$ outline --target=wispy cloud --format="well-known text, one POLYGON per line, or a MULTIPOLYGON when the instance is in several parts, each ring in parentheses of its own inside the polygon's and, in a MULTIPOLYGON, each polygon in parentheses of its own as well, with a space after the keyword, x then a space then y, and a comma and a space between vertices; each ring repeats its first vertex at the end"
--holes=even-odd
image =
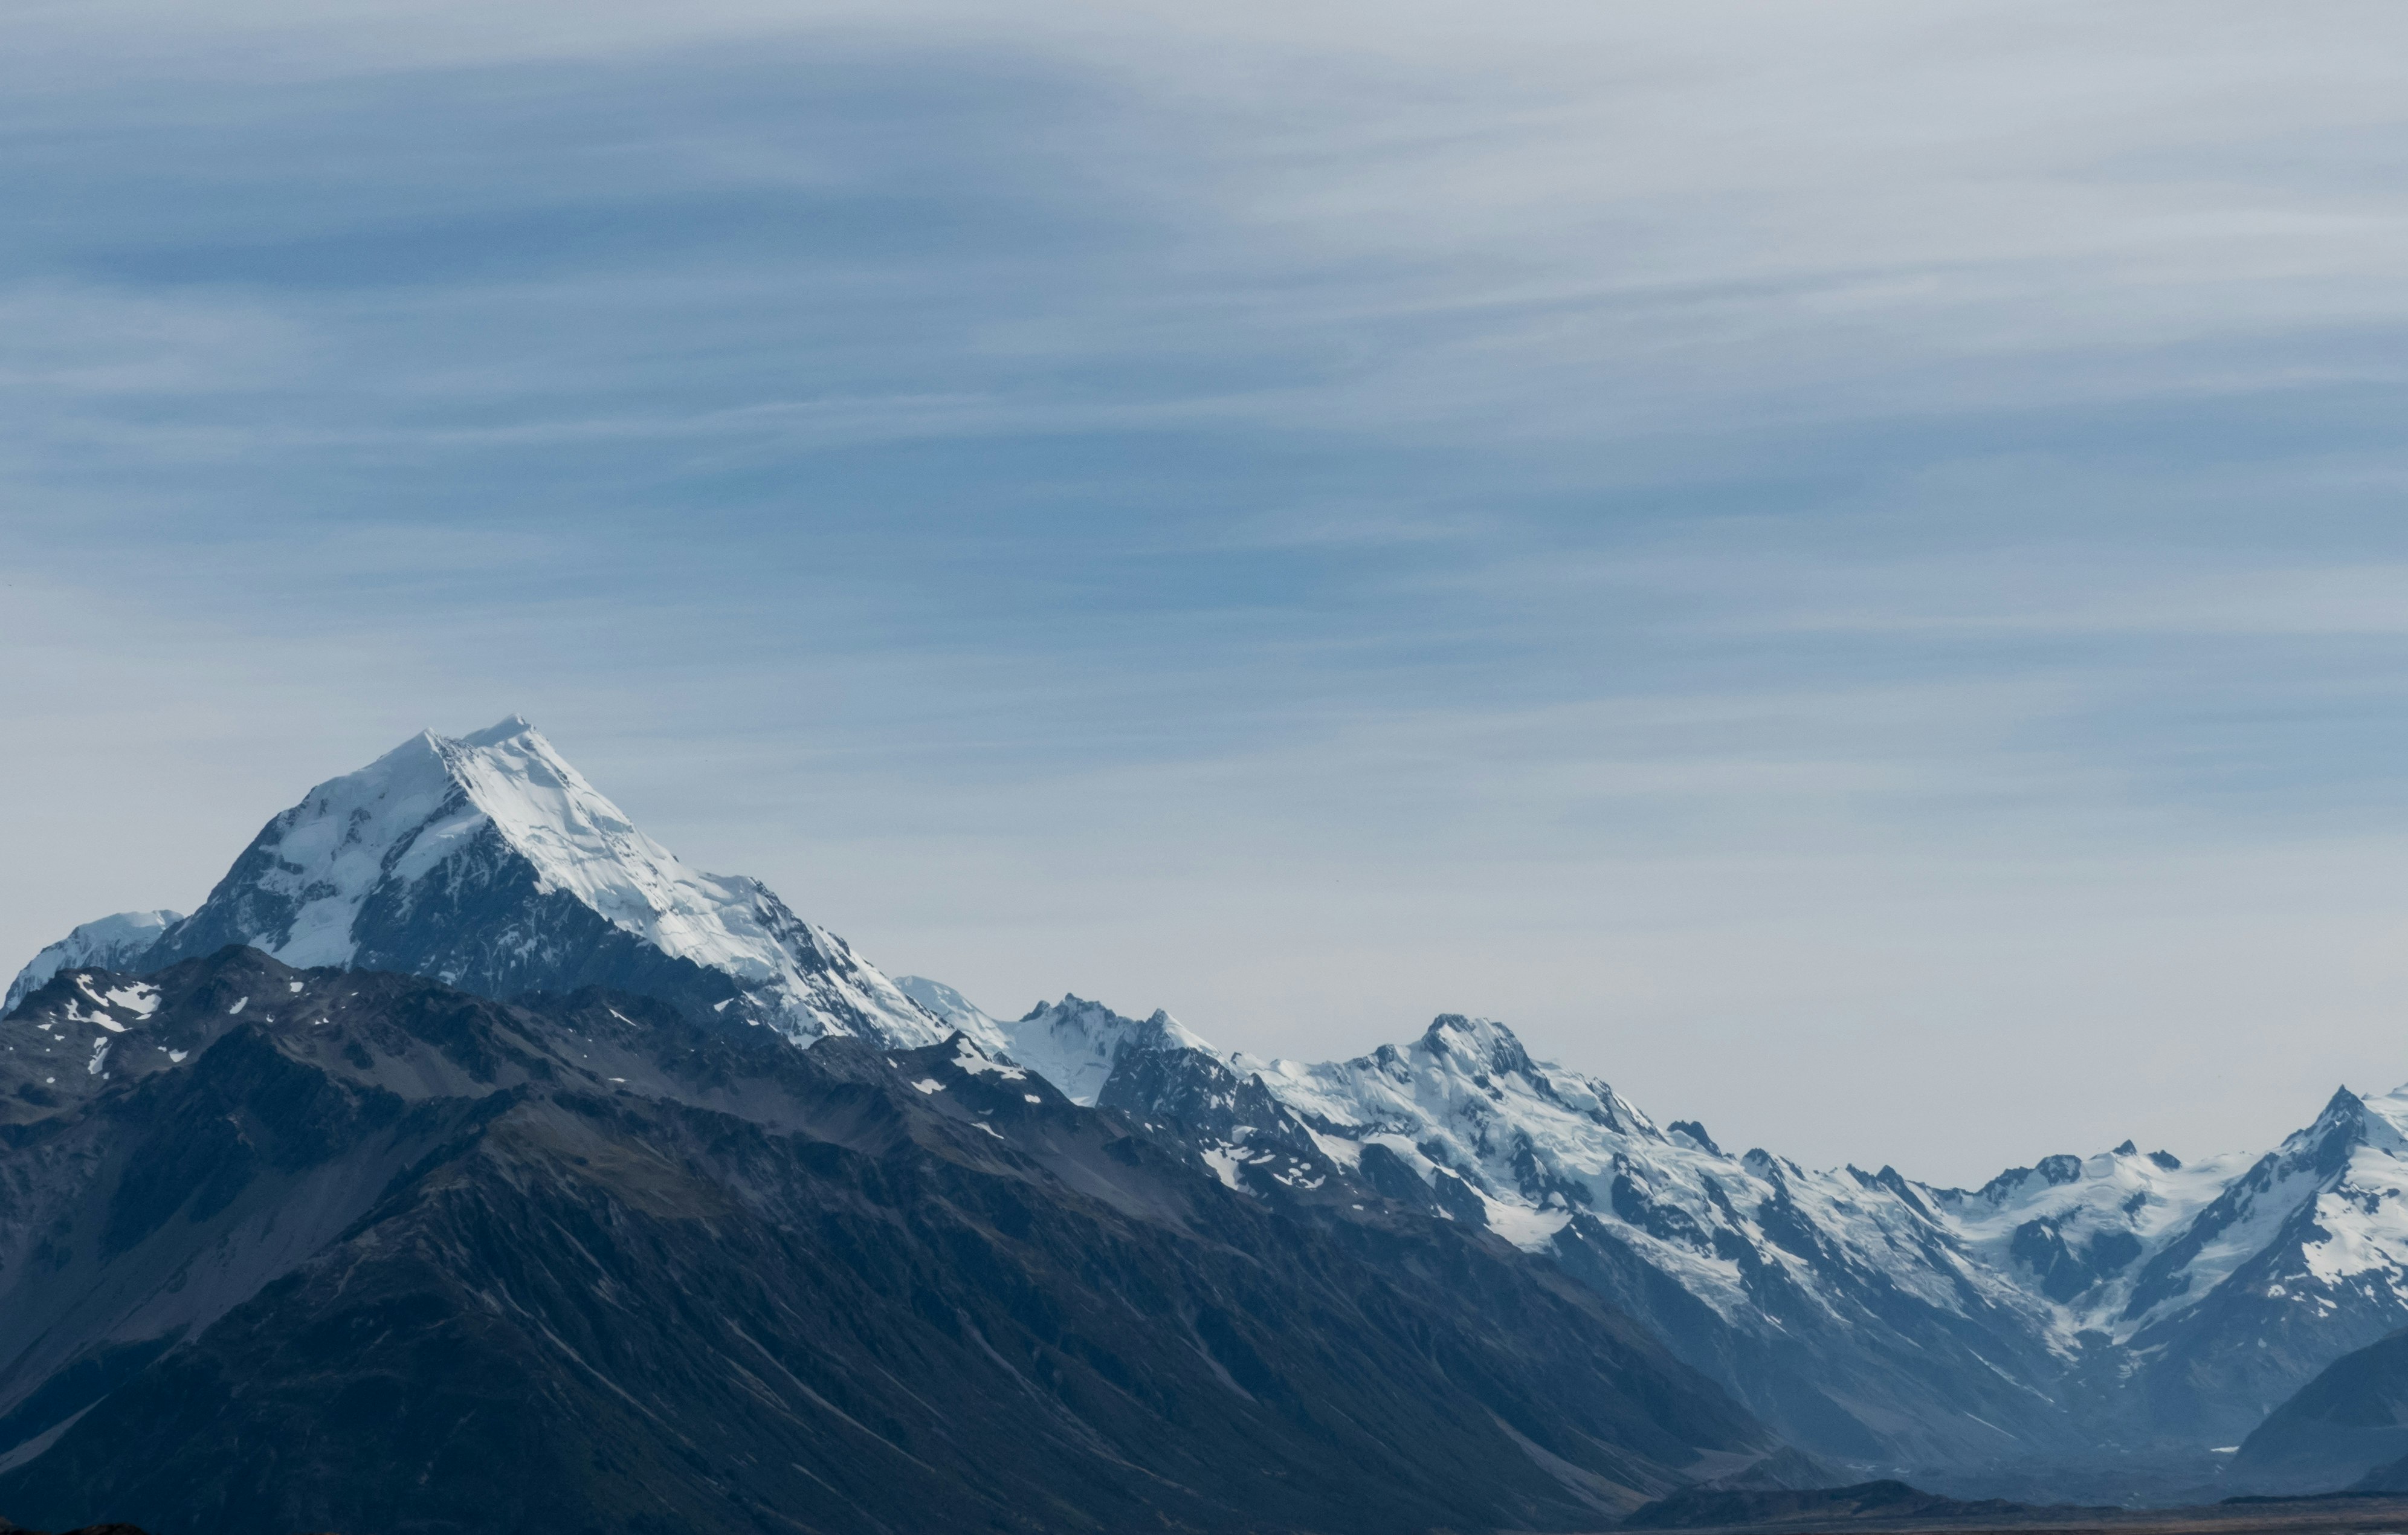
MULTIPOLYGON (((753 869, 898 967, 943 972, 996 1005, 1071 983, 1178 1008, 1250 1048, 1364 1044, 1441 1005, 1510 1011, 1558 1052, 1705 1112, 1727 1101, 1783 1147, 1967 1177, 2039 1153, 2037 1121, 1928 1123, 1899 1146, 1860 1145, 1794 1091, 1882 1060, 1897 1092, 1930 1102, 1968 1058, 2053 1104, 2066 1145, 2137 1133, 2063 1084, 2049 1052, 2111 1033, 2129 1072, 2177 1040, 2268 1070, 2270 1012, 2322 1024, 2285 1036, 2280 1069, 2354 1077, 2380 1057, 2401 710, 2408 231, 2391 173, 2408 133, 2408 19, 2383 6, 2203 4, 2165 19, 2071 3, 1536 5, 1476 21, 1459 7, 654 5, 103 1, 13 8, 1 36, 0 699, 22 752, 0 774, 13 855, 41 876, 0 907, 0 944, 45 941, 62 908, 186 901, 264 813, 409 730, 528 710, 674 845, 753 869)), ((2286 1112, 2190 1075, 2200 1141, 2263 1140, 2286 1112)))

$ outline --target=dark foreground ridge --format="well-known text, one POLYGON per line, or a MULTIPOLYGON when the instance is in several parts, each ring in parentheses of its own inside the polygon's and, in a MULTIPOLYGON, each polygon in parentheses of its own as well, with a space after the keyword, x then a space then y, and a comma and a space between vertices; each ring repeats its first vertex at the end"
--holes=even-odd
POLYGON ((2118 1511, 2048 1509, 1997 1499, 1963 1501, 1926 1492, 1896 1480, 1880 1480, 1836 1488, 1721 1490, 1695 1486, 1644 1506, 1628 1518, 1624 1528, 1638 1529, 1692 1529, 1737 1527, 1919 1522, 1953 1524, 2042 1514, 2062 1517, 2079 1513, 2102 1513, 2118 1511))
POLYGON ((1962 1501, 1928 1493, 1897 1481, 1878 1481, 1848 1486, 1797 1491, 1687 1489, 1640 1509, 1620 1528, 1627 1529, 1743 1532, 1747 1535, 2377 1535, 2408 1527, 2408 1498, 2357 1493, 2295 1497, 2238 1497, 2213 1505, 2154 1509, 2041 1505, 1991 1499, 1962 1501))
POLYGON ((599 992, 504 1004, 397 974, 294 970, 236 948, 147 978, 64 972, 0 1026, 0 1512, 52 1529, 124 1519, 162 1535, 286 1535, 293 1531, 743 1532, 1595 1529, 1685 1484, 1742 1470, 1775 1447, 1751 1417, 1585 1289, 1486 1231, 1325 1179, 1283 1206, 1228 1189, 1168 1126, 1073 1105, 1045 1083, 954 1041, 910 1052, 833 1038, 804 1053, 765 1029, 691 1023, 666 1006, 599 992))

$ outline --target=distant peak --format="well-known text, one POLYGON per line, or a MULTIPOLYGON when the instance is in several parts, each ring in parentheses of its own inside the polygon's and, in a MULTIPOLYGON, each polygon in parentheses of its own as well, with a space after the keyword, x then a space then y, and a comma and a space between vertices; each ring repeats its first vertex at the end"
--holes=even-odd
POLYGON ((1209 1054, 1216 1054, 1210 1042, 1189 1029, 1165 1010, 1157 1009, 1140 1025, 1140 1031, 1132 1035, 1132 1044, 1155 1049, 1188 1050, 1199 1051, 1209 1054))
POLYGON ((1684 1136, 1705 1151, 1719 1155, 1722 1152, 1699 1121, 1674 1120, 1668 1126, 1668 1131, 1684 1136))
POLYGON ((2364 1114, 2364 1101, 2344 1085, 2338 1088, 2320 1114, 2319 1119, 2362 1118, 2364 1114))
POLYGON ((1507 1073, 1515 1072, 1530 1073, 1535 1068, 1517 1037, 1505 1025, 1492 1020, 1450 1013, 1436 1017, 1423 1037, 1423 1045, 1436 1055, 1462 1058, 1485 1070, 1507 1073))
POLYGON ((1674 1135, 1688 1135, 1689 1140, 1695 1140, 1700 1149, 1722 1157, 1722 1147, 1717 1147, 1712 1135, 1705 1134, 1705 1126, 1691 1118, 1678 1118, 1664 1127, 1674 1135))
POLYGON ((481 730, 457 738, 460 744, 474 747, 488 747, 501 744, 518 738, 537 733, 534 726, 523 716, 514 713, 481 730))

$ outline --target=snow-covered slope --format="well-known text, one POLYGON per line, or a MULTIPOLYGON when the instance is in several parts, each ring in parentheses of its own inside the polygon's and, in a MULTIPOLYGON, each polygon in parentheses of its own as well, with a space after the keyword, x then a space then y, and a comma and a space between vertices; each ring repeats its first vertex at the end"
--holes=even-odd
POLYGON ((337 966, 409 971, 493 995, 610 983, 774 1027, 798 1040, 851 1032, 906 1046, 935 1042, 948 1030, 832 933, 799 919, 757 880, 694 871, 637 828, 524 721, 517 718, 456 739, 423 732, 361 770, 322 783, 267 825, 197 912, 163 927, 140 954, 122 950, 109 956, 119 968, 139 968, 244 943, 296 967, 337 966))
POLYGON ((1124 1054, 1132 1049, 1192 1049, 1218 1057, 1218 1052, 1159 1009, 1143 1021, 1125 1018, 1100 1004, 1068 994, 1057 1003, 1039 1005, 1020 1019, 1000 1025, 1004 1049, 1018 1062, 1039 1071, 1076 1103, 1093 1106, 1124 1054))
MULTIPOLYGON (((1762 1152, 1730 1155, 1696 1125, 1660 1127, 1605 1083, 1531 1059, 1509 1029, 1489 1021, 1442 1016, 1418 1040, 1347 1061, 1311 1065, 1224 1054, 1160 1011, 1141 1021, 1074 996, 1000 1024, 1006 1052, 1076 1099, 1176 1125, 1205 1163, 1232 1186, 1277 1199, 1330 1198, 1340 1183, 1489 1229, 1527 1250, 1551 1253, 1797 1442, 1826 1455, 1878 1465, 1946 1463, 2023 1447, 2075 1447, 2081 1439, 2052 1394, 2069 1361, 2053 1338, 2053 1313, 2014 1278, 1974 1258, 1921 1193, 1895 1173, 1813 1173, 1762 1152)), ((988 1017, 948 988, 915 980, 909 985, 925 1006, 966 1026, 988 1017)))
POLYGON ((2334 1096, 2315 1121, 2247 1168, 2141 1267, 2118 1322, 2127 1328, 2137 1378, 2157 1422, 2231 1444, 2334 1359, 2408 1325, 2408 1091, 2362 1099, 2344 1089, 2334 1096))
POLYGON ((2002 1272, 2013 1273, 2057 1308, 2059 1321, 2068 1332, 2097 1331, 2125 1341, 2140 1323, 2124 1315, 2144 1261, 2170 1245, 2249 1163, 2246 1155, 2229 1155, 2188 1165, 2163 1150, 2143 1155, 2131 1141, 2086 1159, 2064 1155, 2044 1158, 2034 1168, 2010 1169, 1977 1191, 1930 1190, 1928 1196, 1973 1253, 2002 1272))
POLYGON ((1001 1048, 1001 1026, 952 986, 923 977, 907 975, 894 978, 896 985, 910 998, 949 1028, 958 1030, 995 1048, 1001 1048))
POLYGON ((1003 1021, 991 1016, 953 987, 923 977, 904 976, 895 982, 906 995, 950 1028, 960 1030, 988 1049, 1003 1051, 1016 1064, 1036 1070, 1074 1103, 1093 1107, 1123 1057, 1131 1051, 1197 1051, 1217 1061, 1225 1058, 1211 1045, 1159 1009, 1142 1021, 1120 1015, 1102 1004, 1069 995, 1054 1003, 1039 1003, 1016 1021, 1003 1021))
POLYGON ((2065 1361, 2052 1345, 2048 1313, 2012 1278, 1973 1258, 1920 1192, 1892 1170, 1814 1172, 1760 1150, 1731 1155, 1694 1123, 1661 1127, 1604 1082, 1532 1059, 1508 1027, 1491 1021, 1446 1015, 1415 1040, 1340 1063, 1241 1062, 1326 1144, 1382 1150, 1428 1183, 1449 1207, 1529 1249, 1550 1251, 1801 1444, 1820 1454, 1873 1464, 1955 1462, 2020 1444, 2069 1446, 2072 1433, 2051 1398, 2065 1361))
POLYGON ((2198 1442, 2234 1443, 2329 1362, 2408 1324, 2408 1088, 2370 1099, 2341 1090, 2313 1122, 2265 1156, 2224 1155, 2186 1166, 2164 1152, 2143 1155, 2129 1142, 2087 1160, 2060 1155, 2003 1175, 1978 1192, 1928 1191, 1930 1199, 1978 1258, 2029 1288, 2053 1309, 2058 1334, 2072 1338, 2086 1357, 2075 1388, 2127 1418, 2198 1442))
MULTIPOLYGON (((1418 1040, 1350 1060, 1311 1064, 1222 1054, 1161 1013, 1140 1022, 1074 996, 1000 1025, 1007 1051, 1078 1099, 1183 1121, 1199 1154, 1236 1186, 1308 1186, 1316 1156, 1380 1186, 1410 1173, 1439 1209, 1560 1259, 1801 1444, 1857 1464, 1939 1467, 2165 1445, 2227 1443, 2330 1359, 2408 1320, 2408 1094, 2363 1101, 2344 1093, 2275 1155, 2190 1162, 2127 1144, 2086 1158, 2056 1155, 1970 1192, 1914 1184, 1892 1169, 1813 1171, 1760 1149, 1731 1155, 1697 1124, 1658 1125, 1603 1081, 1532 1059, 1507 1027, 1486 1020, 1442 1016, 1418 1040)), ((926 1006, 967 1026, 987 1018, 954 993, 926 991, 926 1006)))
POLYGON ((126 963, 151 949, 167 927, 181 919, 181 913, 165 910, 118 913, 76 926, 65 938, 45 947, 19 973, 0 1001, 0 1017, 13 1011, 26 996, 48 982, 62 969, 89 968, 122 970, 129 968, 126 963))

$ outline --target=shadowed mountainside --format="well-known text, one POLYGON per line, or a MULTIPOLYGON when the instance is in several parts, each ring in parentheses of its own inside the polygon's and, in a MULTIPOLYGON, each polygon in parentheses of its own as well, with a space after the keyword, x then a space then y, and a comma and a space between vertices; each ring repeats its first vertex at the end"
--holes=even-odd
POLYGON ((800 1052, 769 1029, 695 1025, 666 1006, 597 993, 507 1005, 396 974, 294 970, 239 948, 136 980, 64 971, 0 1026, 0 1510, 34 1525, 126 1519, 168 1535, 310 1529, 595 1531, 1594 1528, 1684 1483, 1741 1468, 1772 1447, 1754 1420, 1576 1283, 1486 1232, 1347 1186, 1276 1206, 1230 1189, 1182 1141, 1117 1112, 1083 1109, 959 1039, 908 1053, 839 1038, 800 1052))

